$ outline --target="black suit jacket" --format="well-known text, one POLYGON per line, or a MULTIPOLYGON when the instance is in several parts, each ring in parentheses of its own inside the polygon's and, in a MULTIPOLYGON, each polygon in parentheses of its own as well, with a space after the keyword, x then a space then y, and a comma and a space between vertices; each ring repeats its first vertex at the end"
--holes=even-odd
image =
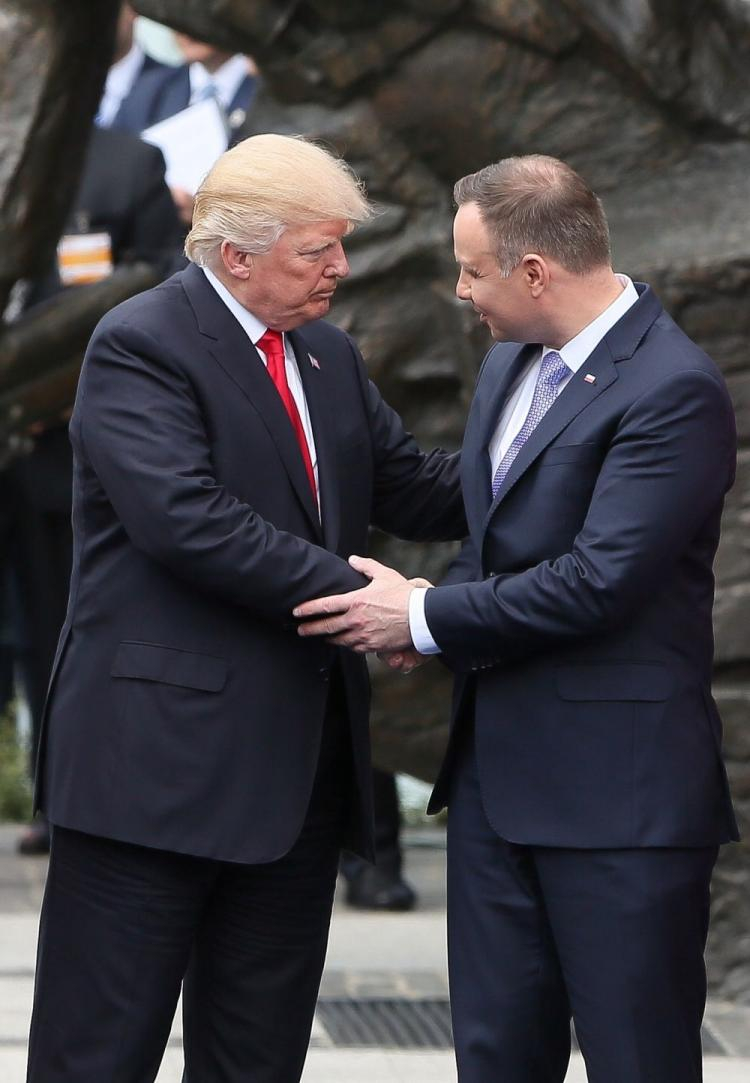
POLYGON ((139 96, 141 83, 145 79, 158 79, 160 75, 165 75, 173 70, 172 66, 164 64, 145 54, 139 72, 133 81, 128 95, 122 100, 110 128, 127 131, 139 136, 141 129, 137 123, 138 118, 131 112, 130 103, 132 95, 139 96))
POLYGON ((300 829, 310 796, 332 668, 337 657, 344 677, 359 795, 359 837, 349 841, 369 853, 368 681, 364 659, 297 635, 291 609, 303 599, 358 588, 365 581, 345 563, 349 554, 366 551, 368 523, 415 540, 459 536, 465 529, 457 459, 438 452, 424 455, 367 378, 362 360, 349 336, 322 321, 291 333, 314 429, 322 507, 320 523, 291 424, 261 359, 199 268, 193 267, 112 311, 98 326, 86 355, 70 431, 75 453, 74 506, 75 551, 69 608, 53 672, 39 777, 41 804, 53 823, 130 842, 230 861, 272 861, 289 849, 300 829))
POLYGON ((165 179, 165 165, 161 151, 128 132, 94 127, 69 227, 75 232, 77 218, 84 217, 90 231, 107 230, 112 238, 113 262, 117 264, 143 260, 162 270, 171 269, 182 247, 182 230, 165 179))
MULTIPOLYGON (((183 232, 165 177, 165 163, 161 151, 129 132, 93 126, 78 190, 66 226, 65 233, 107 232, 111 238, 112 258, 114 266, 141 261, 149 263, 164 275, 178 269, 183 240, 183 232)), ((62 286, 55 266, 33 283, 26 305, 27 309, 57 293, 62 286)))
MULTIPOLYGON (((736 428, 725 384, 712 361, 677 328, 648 287, 639 285, 640 298, 606 336, 562 392, 522 448, 493 501, 488 446, 508 392, 538 346, 496 345, 485 359, 467 426, 462 458, 462 477, 470 535, 445 584, 427 593, 425 611, 429 626, 448 663, 458 670, 456 711, 468 687, 474 687, 477 755, 484 805, 496 831, 513 842, 570 847, 708 846, 738 837, 720 751, 721 725, 711 694, 713 574, 724 494, 734 478, 736 428)), ((433 796, 433 811, 449 800, 450 752, 433 796)))

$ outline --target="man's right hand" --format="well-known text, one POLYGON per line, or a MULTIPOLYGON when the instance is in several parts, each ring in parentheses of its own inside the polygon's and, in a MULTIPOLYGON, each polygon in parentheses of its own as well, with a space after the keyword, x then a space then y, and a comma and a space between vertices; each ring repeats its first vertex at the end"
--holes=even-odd
MULTIPOLYGON (((429 660, 429 656, 421 654, 415 648, 410 648, 399 651, 389 652, 378 652, 377 657, 395 671, 407 676, 415 669, 429 660)), ((415 577, 409 580, 413 586, 427 588, 434 586, 431 582, 421 577, 415 577)))

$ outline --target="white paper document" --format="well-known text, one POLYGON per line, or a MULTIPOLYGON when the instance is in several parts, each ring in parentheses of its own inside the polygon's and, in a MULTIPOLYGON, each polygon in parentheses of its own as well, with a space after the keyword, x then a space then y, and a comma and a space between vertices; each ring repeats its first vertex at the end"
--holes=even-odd
POLYGON ((144 140, 160 148, 164 156, 166 164, 166 179, 169 186, 182 188, 194 195, 205 175, 228 146, 228 130, 225 115, 216 99, 209 99, 190 106, 178 113, 144 130, 140 135, 144 140))

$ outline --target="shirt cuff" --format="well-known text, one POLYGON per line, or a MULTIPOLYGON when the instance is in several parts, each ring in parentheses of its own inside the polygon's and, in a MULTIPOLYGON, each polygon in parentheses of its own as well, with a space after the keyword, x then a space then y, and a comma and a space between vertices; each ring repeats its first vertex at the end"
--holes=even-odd
POLYGON ((409 597, 409 607, 408 616, 410 633, 414 646, 419 653, 427 655, 441 653, 441 649, 431 635, 425 616, 425 596, 429 588, 414 588, 409 597))

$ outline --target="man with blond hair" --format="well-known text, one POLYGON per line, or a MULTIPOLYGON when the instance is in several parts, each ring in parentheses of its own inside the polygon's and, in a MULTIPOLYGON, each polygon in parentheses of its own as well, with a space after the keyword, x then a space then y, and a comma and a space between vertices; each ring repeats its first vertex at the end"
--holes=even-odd
POLYGON ((572 1015, 590 1083, 697 1083, 701 1078, 700 1025, 707 992, 703 954, 708 924, 710 878, 719 845, 738 836, 720 752, 721 724, 711 694, 713 574, 723 498, 734 477, 735 433, 730 397, 715 364, 670 320, 650 288, 613 272, 605 213, 595 194, 569 166, 549 157, 531 156, 503 160, 457 182, 454 234, 459 298, 471 304, 496 341, 481 369, 462 451, 462 479, 470 535, 443 585, 419 589, 373 561, 352 560, 374 583, 363 591, 301 607, 298 615, 330 614, 301 629, 362 650, 402 650, 401 664, 414 665, 414 652, 440 653, 457 674, 453 737, 429 807, 434 812, 448 804, 448 935, 454 1033, 460 1083, 562 1083, 567 1073, 572 1015))
POLYGON ((348 335, 322 320, 348 267, 341 240, 371 213, 358 182, 344 163, 304 140, 266 134, 247 140, 221 157, 198 192, 185 272, 112 310, 97 327, 86 355, 70 429, 75 456, 73 569, 69 607, 54 668, 39 759, 38 802, 54 826, 48 885, 43 910, 29 1059, 29 1083, 152 1083, 159 1069, 183 978, 186 1079, 193 1083, 297 1083, 304 1062, 325 950, 340 848, 372 853, 365 661, 297 634, 292 608, 310 595, 353 590, 366 582, 345 560, 366 545, 368 524, 418 540, 461 536, 465 529, 456 460, 439 451, 424 455, 367 378, 362 358, 348 335))

